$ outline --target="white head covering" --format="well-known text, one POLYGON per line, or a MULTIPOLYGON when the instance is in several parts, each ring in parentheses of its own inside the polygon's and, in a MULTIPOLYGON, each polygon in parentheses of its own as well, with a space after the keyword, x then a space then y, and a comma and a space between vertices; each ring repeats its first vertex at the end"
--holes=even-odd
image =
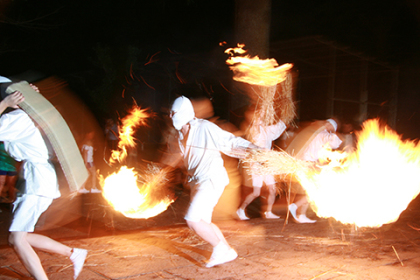
POLYGON ((171 108, 172 113, 173 111, 172 119, 173 125, 177 130, 181 130, 182 126, 186 124, 195 118, 194 108, 193 107, 191 101, 187 98, 183 96, 176 98, 171 108))
POLYGON ((3 76, 0 76, 0 83, 8 83, 13 82, 11 80, 3 76))
POLYGON ((330 123, 334 128, 334 131, 337 131, 337 128, 338 126, 336 121, 332 119, 327 119, 326 121, 330 123))

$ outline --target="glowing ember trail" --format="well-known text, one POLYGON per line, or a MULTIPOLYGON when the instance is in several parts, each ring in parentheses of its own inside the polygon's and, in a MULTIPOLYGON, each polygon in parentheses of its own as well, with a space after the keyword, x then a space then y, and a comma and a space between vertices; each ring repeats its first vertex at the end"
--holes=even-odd
MULTIPOLYGON (((99 180, 103 190, 102 194, 109 204, 116 210, 120 212, 125 216, 131 218, 149 218, 157 215, 166 210, 173 201, 172 194, 166 191, 169 180, 167 171, 151 164, 150 163, 146 170, 142 170, 142 174, 137 173, 133 168, 130 169, 125 166, 121 166, 119 170, 104 178, 100 174, 99 180)), ((144 125, 149 115, 144 110, 134 107, 130 114, 122 120, 122 126, 119 133, 120 139, 118 146, 119 151, 112 151, 110 162, 115 164, 117 162, 121 164, 124 162, 127 156, 127 147, 135 147, 135 143, 133 138, 134 128, 140 125, 144 125)))
POLYGON ((357 150, 348 156, 339 168, 335 160, 333 166, 330 164, 322 166, 321 170, 303 169, 296 174, 301 184, 306 190, 312 205, 318 216, 326 218, 331 217, 345 224, 354 224, 359 227, 379 227, 385 224, 395 222, 408 205, 420 192, 420 144, 410 141, 402 141, 398 135, 387 127, 381 128, 378 120, 369 120, 364 123, 362 132, 358 136, 358 143, 357 150))
POLYGON ((224 52, 232 55, 226 62, 230 67, 234 74, 233 79, 237 81, 255 85, 270 87, 274 86, 285 80, 289 70, 294 66, 289 63, 279 66, 275 59, 261 59, 257 56, 253 57, 244 54, 247 52, 243 49, 244 45, 239 43, 237 48, 229 48, 224 52))

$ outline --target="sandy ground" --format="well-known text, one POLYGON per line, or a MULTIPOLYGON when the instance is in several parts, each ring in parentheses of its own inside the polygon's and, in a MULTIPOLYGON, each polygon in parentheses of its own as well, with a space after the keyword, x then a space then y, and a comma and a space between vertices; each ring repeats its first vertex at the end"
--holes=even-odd
MULTIPOLYGON (((189 198, 187 193, 179 191, 179 197, 168 210, 156 217, 146 220, 133 220, 116 213, 104 202, 100 194, 88 194, 80 196, 66 206, 80 216, 69 223, 61 222, 59 211, 64 209, 65 202, 56 203, 41 221, 37 231, 59 240, 73 247, 87 248, 89 252, 85 267, 78 279, 341 279, 420 279, 420 223, 418 219, 420 212, 420 199, 413 201, 397 222, 377 229, 360 228, 356 230, 351 226, 342 225, 331 219, 320 219, 314 224, 297 224, 293 222, 285 223, 286 211, 285 202, 282 198, 275 203, 274 212, 282 216, 281 220, 265 220, 259 217, 259 205, 257 200, 248 210, 249 215, 253 217, 250 221, 222 220, 216 222, 221 228, 230 244, 237 250, 239 257, 233 262, 209 269, 204 266, 211 253, 211 247, 200 239, 187 228, 182 218, 189 198), (74 210, 81 206, 80 212, 74 210)), ((27 279, 28 275, 11 248, 7 246, 8 205, 1 204, 0 261, 0 279, 27 279)), ((50 279, 72 279, 72 266, 67 258, 39 251, 41 259, 50 279)), ((309 215, 314 218, 314 212, 309 215)))

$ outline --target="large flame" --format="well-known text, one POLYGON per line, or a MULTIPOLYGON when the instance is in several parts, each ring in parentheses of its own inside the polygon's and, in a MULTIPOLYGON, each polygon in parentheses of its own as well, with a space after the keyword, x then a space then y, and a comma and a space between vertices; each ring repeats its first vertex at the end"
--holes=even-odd
POLYGON ((103 196, 114 209, 120 212, 125 216, 131 218, 144 218, 146 219, 157 215, 166 210, 173 200, 169 195, 162 194, 158 185, 163 183, 167 183, 166 172, 164 169, 157 170, 157 173, 149 174, 151 176, 145 176, 150 180, 139 184, 139 174, 132 169, 122 166, 119 171, 112 174, 103 180, 103 196))
MULTIPOLYGON (((141 175, 132 168, 131 169, 126 166, 121 166, 119 170, 104 178, 99 176, 100 183, 103 189, 102 195, 114 209, 120 212, 125 216, 131 218, 149 218, 157 215, 166 210, 173 201, 172 195, 164 192, 168 189, 168 171, 155 166, 149 165, 149 169, 143 170, 141 175)), ((123 119, 119 134, 120 139, 118 145, 118 150, 112 151, 110 162, 113 164, 118 163, 122 164, 125 160, 127 156, 127 147, 134 148, 135 144, 133 136, 134 130, 137 126, 145 124, 147 119, 150 115, 138 107, 134 107, 128 116, 123 119)))
POLYGON ((224 52, 231 55, 226 62, 230 67, 234 74, 233 79, 237 81, 255 85, 270 87, 278 84, 285 80, 289 70, 293 67, 293 64, 287 63, 279 66, 275 59, 261 59, 257 56, 253 57, 249 55, 243 55, 247 52, 243 48, 245 44, 238 44, 237 48, 229 48, 224 52))
POLYGON ((362 132, 358 136, 358 143, 357 150, 348 156, 339 168, 334 160, 334 165, 329 164, 324 166, 319 170, 301 170, 297 175, 298 179, 307 192, 310 201, 319 217, 332 217, 345 224, 354 224, 360 227, 377 227, 396 221, 409 204, 420 192, 420 145, 413 141, 402 141, 400 136, 393 131, 386 127, 381 128, 378 120, 369 120, 364 123, 362 132))

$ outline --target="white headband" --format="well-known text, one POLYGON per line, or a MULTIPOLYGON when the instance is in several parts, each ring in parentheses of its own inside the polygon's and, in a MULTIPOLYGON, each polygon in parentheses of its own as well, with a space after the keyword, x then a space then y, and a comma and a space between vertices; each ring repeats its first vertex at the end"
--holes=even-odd
POLYGON ((327 123, 328 122, 334 127, 334 131, 337 131, 337 128, 338 126, 336 121, 332 119, 327 119, 327 123))

